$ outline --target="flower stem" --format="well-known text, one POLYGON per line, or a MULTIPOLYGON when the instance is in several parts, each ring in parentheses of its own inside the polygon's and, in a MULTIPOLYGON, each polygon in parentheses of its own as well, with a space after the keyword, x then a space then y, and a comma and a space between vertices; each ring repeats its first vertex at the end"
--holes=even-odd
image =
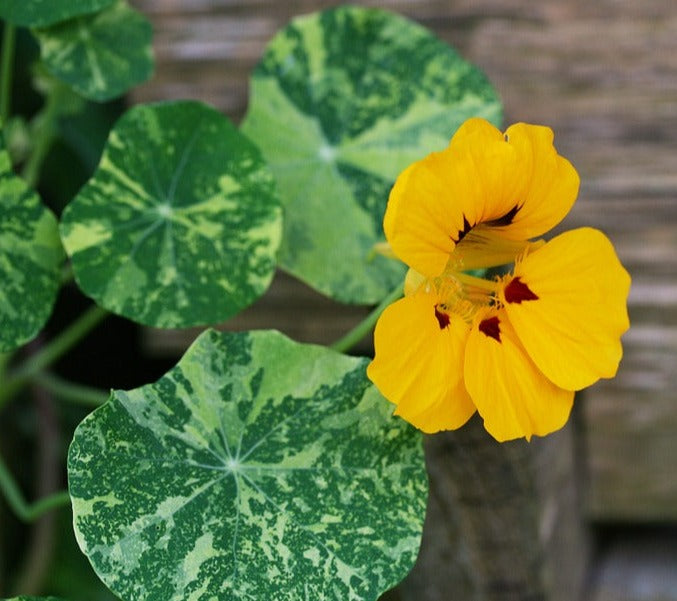
POLYGON ((29 358, 10 375, 0 392, 0 408, 15 394, 42 370, 60 357, 79 341, 92 329, 110 313, 99 306, 95 305, 84 313, 66 329, 34 355, 29 358))
POLYGON ((109 397, 108 393, 102 390, 74 383, 61 378, 47 371, 41 371, 34 376, 34 381, 41 386, 54 394, 55 396, 73 403, 88 407, 98 407, 107 401, 109 397))
POLYGON ((7 121, 11 112, 11 88, 13 73, 15 42, 16 29, 10 22, 5 22, 3 35, 2 52, 2 59, 0 87, 0 124, 4 125, 7 121))
POLYGON ((42 498, 34 503, 30 504, 26 502, 16 482, 9 471, 1 456, 0 459, 0 489, 4 495, 9 506, 20 519, 25 522, 32 522, 45 513, 55 508, 65 506, 70 503, 70 497, 67 491, 61 491, 42 498))
POLYGON ((331 344, 329 348, 342 352, 346 352, 361 340, 373 327, 380 316, 387 306, 401 297, 403 293, 403 282, 392 290, 381 302, 381 303, 353 328, 343 336, 331 344))

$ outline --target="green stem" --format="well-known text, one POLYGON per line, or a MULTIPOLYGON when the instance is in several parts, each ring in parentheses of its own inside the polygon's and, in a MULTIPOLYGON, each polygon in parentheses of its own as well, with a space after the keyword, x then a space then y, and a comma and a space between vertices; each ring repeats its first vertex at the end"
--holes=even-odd
POLYGON ((55 508, 65 506, 70 503, 70 497, 67 491, 61 491, 45 497, 31 504, 26 502, 18 486, 1 457, 0 458, 0 489, 4 495, 7 501, 9 506, 20 519, 25 522, 32 522, 45 513, 55 508))
POLYGON ((29 358, 8 377, 4 386, 0 391, 0 408, 15 394, 33 378, 65 353, 78 342, 92 329, 109 314, 106 310, 95 305, 84 313, 66 329, 34 355, 29 358))
POLYGON ((4 31, 3 33, 1 78, 0 83, 0 124, 5 124, 10 116, 11 110, 11 89, 13 73, 15 42, 16 31, 14 26, 8 22, 5 22, 4 31))
POLYGON ((81 405, 88 407, 98 407, 108 400, 109 394, 102 390, 74 383, 61 378, 47 371, 41 371, 33 377, 34 381, 47 390, 51 392, 57 397, 81 405))
POLYGON ((361 340, 374 326, 384 309, 403 295, 403 284, 400 284, 390 292, 373 311, 372 311, 360 322, 353 328, 343 336, 330 345, 330 348, 342 352, 346 352, 361 340))
POLYGON ((71 262, 66 262, 63 267, 61 275, 60 284, 62 286, 69 284, 74 280, 74 275, 71 262))
POLYGON ((46 99, 44 107, 40 113, 35 119, 35 142, 31 153, 21 173, 21 175, 30 188, 35 189, 38 181, 41 167, 50 147, 56 136, 56 129, 55 125, 59 110, 59 94, 53 87, 46 99))

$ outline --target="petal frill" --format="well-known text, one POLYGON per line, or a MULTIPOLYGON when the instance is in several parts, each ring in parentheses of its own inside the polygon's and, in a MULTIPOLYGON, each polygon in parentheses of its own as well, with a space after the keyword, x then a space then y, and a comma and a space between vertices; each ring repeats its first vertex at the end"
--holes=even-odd
POLYGON ((515 149, 517 160, 516 177, 523 179, 525 184, 522 189, 522 196, 514 199, 518 209, 512 217, 509 224, 495 228, 505 236, 514 240, 525 240, 540 236, 547 232, 562 221, 573 205, 578 194, 580 179, 576 170, 567 159, 559 155, 553 144, 554 135, 549 127, 518 123, 507 128, 505 135, 508 144, 515 149))
POLYGON ((436 316, 435 309, 438 300, 435 293, 422 292, 406 297, 392 304, 383 312, 376 326, 374 335, 375 357, 367 369, 368 376, 387 399, 397 405, 396 414, 423 431, 429 433, 461 427, 476 410, 464 387, 462 374, 463 354, 469 327, 457 316, 450 314, 448 323, 444 328, 436 316))
POLYGON ((603 233, 592 228, 580 228, 559 235, 515 265, 514 276, 538 299, 508 302, 504 286, 499 295, 509 319, 526 350, 542 372, 557 385, 568 390, 579 390, 592 384, 600 378, 609 378, 615 375, 622 356, 621 336, 629 327, 627 301, 630 285, 630 277, 619 261, 611 243, 603 233))
POLYGON ((574 393, 557 387, 542 374, 526 353, 503 311, 496 311, 484 318, 492 323, 492 328, 480 328, 481 321, 472 329, 467 342, 464 368, 466 388, 484 421, 485 429, 499 442, 524 437, 528 439, 533 435, 543 436, 559 429, 566 423, 572 407, 574 393))
POLYGON ((547 232, 567 214, 575 200, 580 180, 575 170, 567 160, 558 155, 552 143, 553 135, 549 128, 521 123, 511 126, 505 135, 484 119, 473 118, 467 121, 460 127, 445 150, 431 154, 406 169, 397 180, 391 192, 384 219, 385 234, 396 256, 427 277, 440 276, 455 250, 458 256, 454 268, 469 269, 496 264, 509 263, 519 251, 509 247, 502 249, 496 242, 496 238, 512 241, 524 241, 547 232))
POLYGON ((461 126, 445 150, 433 153, 408 167, 398 178, 390 194, 384 220, 385 234, 395 254, 403 261, 427 277, 435 277, 441 274, 457 244, 469 232, 470 228, 486 217, 497 218, 508 212, 514 204, 514 197, 523 195, 514 189, 515 152, 504 140, 501 132, 483 119, 471 119, 461 126))

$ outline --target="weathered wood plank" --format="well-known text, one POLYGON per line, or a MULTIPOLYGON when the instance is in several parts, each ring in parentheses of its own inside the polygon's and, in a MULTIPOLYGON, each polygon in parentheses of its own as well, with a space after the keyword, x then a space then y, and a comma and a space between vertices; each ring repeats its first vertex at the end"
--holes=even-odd
POLYGON ((468 601, 573 601, 580 598, 587 575, 589 545, 583 522, 572 424, 552 436, 527 443, 523 440, 499 444, 487 434, 479 417, 475 417, 461 430, 426 437, 426 454, 431 490, 421 552, 415 568, 397 590, 385 597, 383 601, 439 601, 449 599, 468 601))
POLYGON ((674 532, 668 532, 661 535, 656 534, 614 541, 601 557, 597 576, 593 585, 590 601, 677 601, 677 540, 674 532))
MULTIPOLYGON (((677 452, 676 376, 677 356, 677 78, 677 16, 673 0, 532 2, 528 0, 385 0, 359 3, 396 10, 428 26, 486 72, 505 100, 506 123, 522 120, 552 125, 559 150, 573 162, 582 176, 581 194, 565 226, 591 225, 608 232, 634 279, 630 299, 632 328, 625 338, 625 357, 617 379, 594 386, 582 398, 589 469, 589 513, 596 519, 677 520, 677 452)), ((243 114, 247 103, 247 78, 269 38, 294 15, 337 4, 327 0, 251 0, 245 3, 228 0, 137 0, 133 3, 153 19, 158 63, 156 79, 135 91, 136 101, 182 97, 200 98, 214 104, 237 121, 243 114)), ((281 288, 276 286, 257 309, 270 314, 256 318, 253 312, 239 318, 236 328, 256 324, 277 325, 296 338, 328 343, 359 316, 353 308, 323 305, 315 312, 310 306, 318 297, 290 280, 281 288)), ((368 340, 360 348, 368 351, 368 340)))

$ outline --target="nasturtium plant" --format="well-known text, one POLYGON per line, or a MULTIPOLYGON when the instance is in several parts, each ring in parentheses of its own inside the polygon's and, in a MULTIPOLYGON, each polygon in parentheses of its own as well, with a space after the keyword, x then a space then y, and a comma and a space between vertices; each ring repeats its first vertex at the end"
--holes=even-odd
POLYGON ((48 26, 58 22, 64 21, 76 16, 83 15, 95 12, 112 4, 116 0, 0 0, 0 18, 4 19, 13 24, 28 27, 39 27, 48 26))
POLYGON ((320 291, 340 301, 365 304, 379 301, 403 278, 403 267, 372 252, 375 244, 383 240, 382 220, 389 191, 397 175, 409 164, 432 151, 443 149, 458 126, 470 116, 482 116, 499 125, 502 110, 498 96, 484 75, 426 29, 402 17, 377 9, 344 6, 295 19, 272 39, 252 77, 250 107, 241 128, 260 146, 276 177, 285 212, 284 234, 280 252, 280 266, 320 291))
POLYGON ((121 95, 134 86, 140 84, 151 76, 154 64, 151 45, 152 35, 151 24, 143 15, 129 7, 125 1, 118 0, 115 4, 94 14, 81 16, 34 32, 40 44, 42 61, 53 75, 71 86, 84 97, 97 101, 106 101, 121 95))
POLYGON ((37 193, 30 189, 23 179, 13 173, 10 157, 5 147, 4 135, 0 129, 0 277, 2 284, 0 291, 0 351, 7 351, 18 347, 34 338, 44 326, 51 313, 59 287, 64 254, 59 237, 56 219, 50 210, 44 206, 37 193))
POLYGON ((133 106, 113 127, 96 172, 62 214, 61 233, 79 287, 103 307, 137 322, 158 327, 182 327, 217 323, 237 313, 265 292, 273 276, 281 233, 281 210, 272 177, 257 148, 215 109, 193 100, 133 106))
POLYGON ((4 599, 0 601, 65 601, 59 598, 51 596, 47 597, 23 596, 17 596, 19 597, 14 597, 10 599, 4 599))
POLYGON ((345 356, 323 347, 296 343, 277 332, 223 333, 207 330, 193 344, 177 365, 157 382, 131 391, 113 391, 109 401, 86 418, 77 429, 68 455, 69 481, 77 540, 103 582, 125 601, 165 601, 223 599, 277 599, 373 600, 404 577, 416 559, 425 511, 427 488, 420 435, 401 420, 392 420, 390 404, 369 384, 365 374, 366 359, 345 356))

